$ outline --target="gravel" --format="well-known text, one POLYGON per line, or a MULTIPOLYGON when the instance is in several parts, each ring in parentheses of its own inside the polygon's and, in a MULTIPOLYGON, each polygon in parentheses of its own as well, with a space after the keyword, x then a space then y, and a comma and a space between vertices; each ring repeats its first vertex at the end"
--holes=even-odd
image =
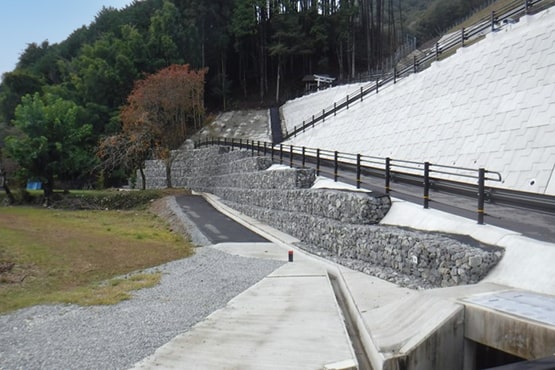
POLYGON ((163 278, 158 286, 137 291, 132 299, 110 306, 42 305, 23 309, 0 316, 0 369, 128 369, 177 335, 185 332, 216 310, 225 306, 228 301, 259 281, 284 263, 283 262, 234 256, 209 247, 197 248, 195 256, 162 265, 150 270, 163 272, 163 278))

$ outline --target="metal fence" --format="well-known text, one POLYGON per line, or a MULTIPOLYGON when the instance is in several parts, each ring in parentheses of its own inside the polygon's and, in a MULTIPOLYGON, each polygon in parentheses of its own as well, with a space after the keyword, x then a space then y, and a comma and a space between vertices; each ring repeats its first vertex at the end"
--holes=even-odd
POLYGON ((270 156, 273 163, 285 165, 292 167, 314 167, 318 176, 326 176, 334 180, 353 184, 358 188, 376 189, 376 180, 382 181, 381 191, 388 194, 392 191, 395 183, 411 184, 422 188, 422 202, 424 208, 429 208, 430 200, 430 192, 432 188, 473 197, 477 202, 477 223, 484 224, 484 204, 491 196, 486 186, 486 181, 501 182, 501 173, 480 168, 469 168, 443 165, 426 162, 418 162, 389 158, 377 157, 311 148, 280 144, 276 145, 266 142, 239 139, 215 138, 196 141, 195 148, 212 145, 225 146, 249 151, 254 155, 270 156))

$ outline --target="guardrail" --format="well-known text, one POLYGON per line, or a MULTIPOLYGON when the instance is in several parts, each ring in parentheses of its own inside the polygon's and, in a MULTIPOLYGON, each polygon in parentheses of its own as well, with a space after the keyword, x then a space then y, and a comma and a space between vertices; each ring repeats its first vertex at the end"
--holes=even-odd
POLYGON ((296 165, 303 167, 314 165, 317 176, 326 174, 337 182, 341 178, 346 182, 352 182, 360 189, 364 183, 370 189, 374 187, 374 180, 379 179, 383 181, 383 191, 388 194, 392 191, 392 183, 402 183, 416 185, 423 188, 422 200, 424 208, 429 208, 430 202, 430 189, 440 189, 447 192, 469 196, 477 199, 477 220, 478 224, 484 224, 485 202, 491 200, 492 190, 486 188, 486 181, 500 182, 502 178, 500 173, 482 168, 471 168, 448 166, 426 162, 419 162, 354 154, 311 148, 265 142, 249 140, 220 138, 209 138, 195 142, 195 148, 212 145, 223 146, 251 151, 252 155, 258 155, 271 156, 272 162, 287 165, 292 168, 296 165), (476 181, 476 184, 461 182, 462 179, 469 181, 476 181))
POLYGON ((412 65, 407 66, 398 70, 395 67, 391 72, 351 93, 339 101, 333 103, 333 105, 307 118, 298 126, 294 126, 293 130, 285 133, 283 140, 286 140, 299 134, 303 133, 308 129, 312 128, 317 124, 325 122, 326 117, 334 116, 343 109, 348 109, 351 105, 364 100, 364 97, 372 93, 378 93, 385 85, 394 84, 400 79, 409 75, 423 70, 430 66, 433 61, 437 61, 442 54, 452 51, 459 47, 464 47, 468 42, 481 36, 488 32, 492 32, 501 28, 505 24, 514 22, 514 18, 522 15, 529 14, 532 7, 545 0, 515 0, 502 8, 491 12, 490 16, 482 19, 471 26, 462 28, 460 32, 456 32, 436 43, 434 49, 429 49, 427 53, 421 57, 414 57, 412 65))

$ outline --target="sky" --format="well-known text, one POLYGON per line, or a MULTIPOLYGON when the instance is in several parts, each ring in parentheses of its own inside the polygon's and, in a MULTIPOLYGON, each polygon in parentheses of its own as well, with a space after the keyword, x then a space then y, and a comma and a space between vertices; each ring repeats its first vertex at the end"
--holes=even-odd
POLYGON ((46 40, 51 44, 58 43, 64 40, 75 30, 84 25, 88 26, 94 19, 103 6, 120 9, 131 3, 133 0, 0 0, 0 76, 4 73, 14 69, 21 53, 26 49, 27 45, 34 42, 39 44, 46 40))

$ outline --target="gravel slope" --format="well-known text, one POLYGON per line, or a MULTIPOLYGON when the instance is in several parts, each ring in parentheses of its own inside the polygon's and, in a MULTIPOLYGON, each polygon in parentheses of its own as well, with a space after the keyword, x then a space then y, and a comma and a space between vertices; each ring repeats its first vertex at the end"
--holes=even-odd
POLYGON ((153 269, 163 272, 161 284, 155 287, 137 291, 134 298, 116 305, 83 307, 72 305, 44 305, 27 308, 0 317, 0 369, 126 369, 152 353, 175 336, 186 331, 214 311, 225 306, 228 301, 254 284, 283 264, 282 262, 233 256, 209 247, 197 248, 195 256, 161 265, 153 269))

